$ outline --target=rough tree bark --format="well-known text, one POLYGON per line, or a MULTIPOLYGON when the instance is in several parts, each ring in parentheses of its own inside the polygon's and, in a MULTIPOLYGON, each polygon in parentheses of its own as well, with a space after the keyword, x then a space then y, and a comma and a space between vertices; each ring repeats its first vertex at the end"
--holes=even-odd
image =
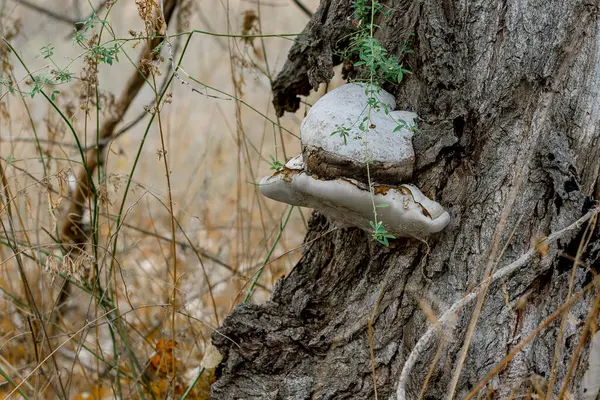
MULTIPOLYGON (((245 304, 237 306, 212 339, 224 357, 212 389, 214 399, 306 399, 375 399, 367 320, 373 315, 373 344, 378 398, 395 398, 400 373, 413 348, 431 324, 418 302, 429 303, 437 317, 481 282, 489 268, 508 265, 532 248, 532 241, 572 224, 600 200, 600 30, 597 0, 468 0, 389 0, 392 15, 377 22, 381 25, 377 35, 390 52, 398 51, 411 32, 410 47, 415 51, 403 61, 413 73, 401 85, 385 87, 396 96, 400 108, 417 112, 422 119, 414 141, 417 167, 413 181, 425 194, 441 203, 452 214, 452 222, 443 232, 425 242, 403 239, 386 248, 372 241, 368 233, 355 229, 340 230, 315 240, 333 225, 316 212, 311 219, 303 257, 286 278, 279 281, 269 302, 262 305, 245 304)), ((527 264, 489 286, 454 396, 462 399, 491 369, 567 299, 572 265, 585 225, 556 240, 545 257, 535 254, 527 264)), ((292 48, 286 65, 273 85, 275 104, 280 112, 297 110, 300 96, 332 78, 334 65, 342 61, 335 55, 351 28, 351 0, 323 0, 305 29, 303 40, 292 48)), ((417 398, 440 342, 446 343, 428 384, 425 398, 446 399, 476 303, 472 301, 457 313, 455 329, 447 331, 442 342, 436 337, 417 360, 406 385, 407 399, 417 398)), ((520 394, 530 389, 531 377, 548 382, 558 336, 560 317, 546 328, 488 383, 487 391, 495 390, 494 398, 504 398, 513 390, 520 394)), ((561 385, 595 294, 595 288, 569 309, 557 364, 556 394, 561 385)), ((584 265, 576 267, 573 294, 589 283, 600 264, 600 241, 596 235, 583 255, 584 265)), ((587 364, 586 349, 568 387, 577 396, 580 379, 587 364)))

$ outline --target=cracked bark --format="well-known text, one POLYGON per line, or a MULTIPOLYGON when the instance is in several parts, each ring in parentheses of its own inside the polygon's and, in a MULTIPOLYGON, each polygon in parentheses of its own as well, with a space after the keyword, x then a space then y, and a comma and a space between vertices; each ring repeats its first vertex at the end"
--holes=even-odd
MULTIPOLYGON (((372 399, 374 395, 367 324, 382 289, 382 297, 372 323, 378 398, 395 398, 398 376, 413 347, 430 325, 417 301, 427 301, 438 316, 482 280, 489 261, 497 259, 510 234, 515 231, 497 266, 507 265, 531 248, 532 240, 568 226, 593 206, 600 195, 600 38, 597 0, 500 2, 444 0, 422 1, 388 0, 392 15, 380 21, 378 36, 390 53, 398 50, 411 31, 410 46, 415 52, 402 61, 414 72, 399 86, 385 86, 396 98, 400 108, 417 112, 423 120, 413 141, 416 155, 415 183, 428 196, 440 202, 452 215, 452 223, 441 233, 428 239, 428 244, 402 238, 389 249, 372 242, 368 234, 356 229, 342 229, 308 244, 300 261, 284 280, 279 281, 269 302, 262 305, 246 304, 237 306, 212 340, 224 356, 211 392, 214 399, 258 398, 263 399, 372 399), (220 334, 235 340, 239 348, 220 334)), ((564 255, 574 256, 583 232, 574 232, 558 241, 544 258, 537 257, 506 279, 490 286, 454 397, 463 398, 515 345, 566 300, 572 261, 564 255)), ((332 67, 341 61, 334 55, 351 29, 351 0, 323 0, 273 85, 275 106, 280 113, 298 109, 300 96, 333 77, 332 67)), ((529 390, 531 374, 549 378, 559 322, 555 321, 521 352, 487 385, 497 399, 529 390)), ((426 398, 445 398, 473 309, 472 304, 461 311, 427 388, 426 398)), ((595 290, 570 309, 558 364, 556 392, 561 386, 595 290)), ((417 397, 440 341, 436 341, 416 365, 406 387, 408 399, 417 397)), ((327 231, 333 225, 316 212, 310 220, 307 243, 327 231)), ((583 256, 586 265, 600 269, 600 240, 597 235, 583 256)), ((577 396, 587 358, 585 352, 568 387, 577 396)), ((575 292, 591 281, 592 271, 581 267, 576 270, 575 292)))

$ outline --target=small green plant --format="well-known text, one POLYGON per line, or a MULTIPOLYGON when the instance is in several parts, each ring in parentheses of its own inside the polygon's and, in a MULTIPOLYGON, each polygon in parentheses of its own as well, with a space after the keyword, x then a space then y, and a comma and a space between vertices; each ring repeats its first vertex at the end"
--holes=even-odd
POLYGON ((119 62, 118 55, 122 45, 118 41, 110 45, 101 45, 94 34, 91 38, 88 38, 87 33, 97 24, 105 26, 110 30, 110 25, 106 24, 106 21, 102 20, 94 14, 84 21, 77 23, 81 28, 76 31, 74 35, 74 42, 84 49, 90 52, 90 55, 96 59, 99 63, 101 62, 112 66, 114 61, 119 62))
MULTIPOLYGON (((94 34, 89 39, 86 35, 97 23, 107 27, 106 22, 100 19, 95 14, 84 21, 77 24, 82 27, 74 33, 74 42, 87 51, 87 56, 99 63, 104 63, 112 66, 114 62, 119 62, 119 53, 124 42, 119 40, 111 44, 100 44, 98 36, 94 34)), ((52 64, 43 69, 46 71, 35 75, 31 75, 31 79, 29 83, 33 85, 31 91, 27 92, 20 91, 19 94, 33 98, 48 87, 71 82, 73 78, 73 74, 69 71, 67 67, 60 67, 53 59, 55 48, 51 43, 40 48, 40 55, 42 59, 49 60, 52 64)), ((4 78, 0 80, 0 85, 5 86, 11 94, 17 91, 10 79, 4 78)), ((51 90, 49 96, 53 102, 60 93, 59 90, 51 90)), ((160 46, 153 51, 158 52, 162 47, 160 46)))
POLYGON ((8 165, 12 165, 15 161, 16 163, 16 158, 12 155, 10 155, 6 157, 5 160, 7 164, 8 165))
POLYGON ((45 46, 40 49, 44 59, 47 59, 53 56, 54 52, 54 48, 51 44, 45 46))
MULTIPOLYGON (((400 62, 398 57, 394 55, 389 55, 387 50, 382 44, 373 34, 374 28, 379 27, 373 23, 375 18, 380 12, 387 18, 391 13, 391 9, 377 0, 355 0, 352 5, 354 12, 354 18, 353 23, 358 29, 351 34, 348 47, 342 52, 341 57, 347 60, 358 60, 353 63, 353 67, 362 67, 365 73, 364 77, 362 80, 379 85, 384 82, 397 83, 401 82, 405 74, 410 73, 410 71, 404 68, 400 62)), ((408 48, 408 42, 405 41, 400 53, 402 54, 411 52, 408 48)))
MULTIPOLYGON (((382 83, 387 82, 398 85, 410 71, 403 67, 398 56, 388 54, 387 50, 378 39, 374 38, 374 31, 377 26, 374 22, 376 16, 381 13, 387 18, 391 13, 391 9, 377 0, 355 0, 352 4, 354 11, 354 18, 353 23, 357 29, 349 36, 349 46, 339 55, 346 60, 355 60, 353 66, 361 69, 354 81, 365 83, 365 94, 367 98, 367 104, 364 111, 354 123, 350 126, 337 125, 330 136, 338 135, 342 138, 345 144, 353 126, 357 124, 367 149, 367 138, 369 130, 376 128, 371 119, 371 113, 382 111, 392 119, 388 105, 383 103, 379 99, 382 83)), ((369 161, 366 162, 367 174, 373 208, 373 219, 370 223, 373 239, 386 246, 389 246, 389 239, 395 239, 394 235, 390 234, 378 219, 377 208, 387 205, 375 205, 375 196, 369 168, 369 161)), ((407 122, 393 119, 396 123, 395 132, 407 127, 407 122)), ((405 41, 400 52, 400 56, 405 53, 409 53, 408 46, 408 41, 405 41)))
POLYGON ((329 135, 332 136, 338 135, 343 138, 344 144, 347 144, 347 137, 348 137, 351 130, 351 127, 349 127, 341 125, 336 125, 336 126, 335 130, 329 135))
POLYGON ((284 168, 284 164, 283 164, 277 160, 271 155, 270 156, 271 161, 270 166, 270 170, 272 170, 278 172, 283 170, 284 168))
POLYGON ((120 50, 120 45, 117 43, 115 43, 111 46, 107 46, 95 45, 90 48, 92 56, 96 56, 97 62, 102 62, 109 65, 113 65, 113 60, 119 63, 118 54, 120 50))
POLYGON ((376 223, 374 221, 370 221, 370 224, 373 230, 372 235, 373 239, 386 246, 389 246, 389 242, 388 239, 394 239, 395 237, 394 235, 390 234, 382 224, 382 222, 380 221, 376 223))
POLYGON ((85 35, 98 23, 102 24, 106 22, 100 19, 99 19, 95 13, 90 16, 90 17, 83 21, 77 23, 78 28, 75 33, 73 38, 75 43, 85 48, 85 44, 88 40, 88 37, 85 35))
MULTIPOLYGON (((28 96, 32 98, 34 97, 44 89, 50 86, 56 86, 62 84, 71 82, 73 74, 66 69, 61 68, 56 64, 52 58, 54 54, 54 48, 50 43, 40 49, 40 54, 42 58, 48 60, 53 64, 43 69, 47 72, 42 72, 36 75, 31 75, 31 80, 28 82, 34 86, 32 88, 30 92, 18 91, 21 96, 28 96)), ((7 88, 11 94, 17 92, 17 90, 11 79, 6 78, 1 80, 0 81, 0 85, 7 87, 7 88)), ((57 95, 61 92, 53 89, 50 93, 50 98, 54 101, 57 95)))

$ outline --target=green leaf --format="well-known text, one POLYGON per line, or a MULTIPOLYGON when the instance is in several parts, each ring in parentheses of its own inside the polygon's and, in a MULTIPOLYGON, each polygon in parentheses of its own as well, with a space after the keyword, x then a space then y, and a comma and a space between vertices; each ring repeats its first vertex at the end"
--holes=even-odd
POLYGON ((403 78, 403 73, 401 69, 399 73, 398 72, 397 81, 398 83, 402 83, 401 82, 403 78))
POLYGON ((164 41, 160 43, 152 50, 151 55, 155 55, 161 52, 165 44, 165 41, 164 41))
POLYGON ((40 49, 44 59, 47 59, 53 56, 54 52, 54 48, 52 45, 48 44, 49 45, 44 46, 40 49))
POLYGON ((405 123, 400 123, 394 128, 393 132, 397 132, 406 127, 407 124, 405 123))
POLYGON ((277 160, 271 155, 269 156, 271 159, 271 165, 270 170, 272 170, 278 172, 284 169, 284 164, 283 164, 277 160))

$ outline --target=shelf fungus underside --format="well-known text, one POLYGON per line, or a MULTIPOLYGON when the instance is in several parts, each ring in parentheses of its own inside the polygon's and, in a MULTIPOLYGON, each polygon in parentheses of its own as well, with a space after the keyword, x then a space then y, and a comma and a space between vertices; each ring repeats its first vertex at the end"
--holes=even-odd
MULTIPOLYGON (((262 194, 269 198, 292 205, 313 208, 328 216, 340 227, 358 227, 364 230, 371 230, 370 223, 373 219, 373 203, 367 186, 350 178, 340 178, 329 180, 323 180, 307 172, 299 156, 287 163, 284 169, 262 179, 259 186, 262 194)), ((387 231, 397 236, 421 238, 440 231, 449 223, 450 217, 440 204, 428 198, 415 186, 408 184, 396 186, 374 184, 373 202, 377 207, 378 220, 382 222, 387 231)))

